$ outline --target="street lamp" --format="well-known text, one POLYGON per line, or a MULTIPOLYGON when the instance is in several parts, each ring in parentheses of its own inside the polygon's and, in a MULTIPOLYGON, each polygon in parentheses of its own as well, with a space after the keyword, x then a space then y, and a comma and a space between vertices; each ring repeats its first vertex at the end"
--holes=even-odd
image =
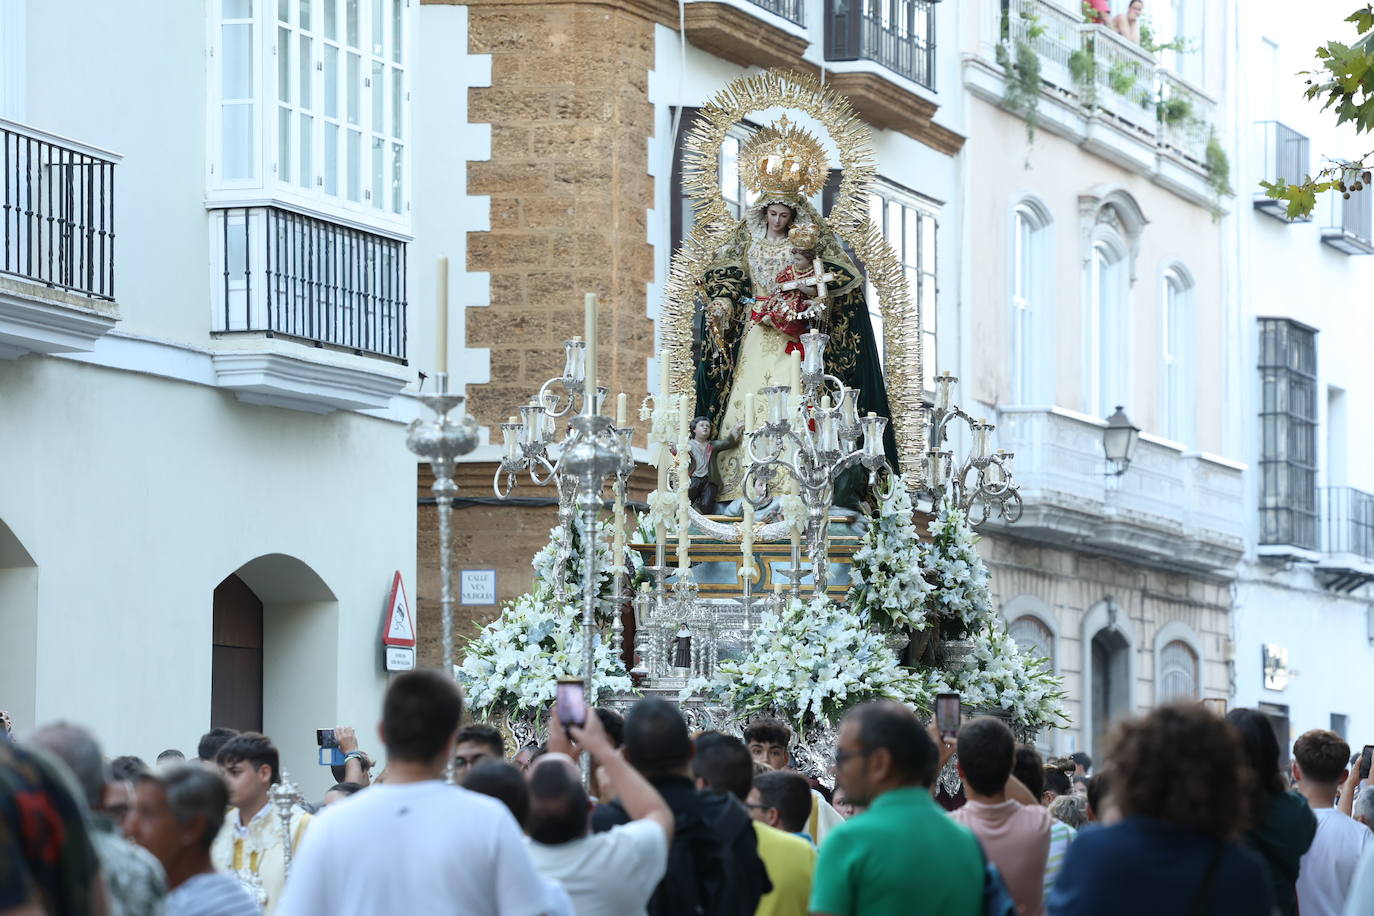
POLYGON ((1113 470, 1107 471, 1107 476, 1120 476, 1125 473, 1131 462, 1139 437, 1140 431, 1125 414, 1122 406, 1118 405, 1115 411, 1106 421, 1107 425, 1103 434, 1103 447, 1109 466, 1113 470))

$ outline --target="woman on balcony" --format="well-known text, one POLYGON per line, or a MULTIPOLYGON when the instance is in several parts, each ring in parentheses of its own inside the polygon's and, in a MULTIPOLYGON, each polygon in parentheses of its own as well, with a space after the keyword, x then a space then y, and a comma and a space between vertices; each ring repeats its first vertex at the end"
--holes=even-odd
POLYGON ((1143 10, 1143 0, 1131 0, 1125 12, 1114 17, 1111 21, 1111 27, 1118 33, 1133 43, 1139 44, 1141 39, 1140 20, 1143 10))

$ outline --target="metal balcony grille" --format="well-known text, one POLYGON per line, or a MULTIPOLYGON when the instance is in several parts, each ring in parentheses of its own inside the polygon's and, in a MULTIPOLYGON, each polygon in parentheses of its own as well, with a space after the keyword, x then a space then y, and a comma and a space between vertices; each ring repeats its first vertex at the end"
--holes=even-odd
POLYGON ((1329 554, 1350 554, 1374 563, 1374 495, 1351 487, 1325 487, 1323 491, 1323 534, 1322 551, 1329 554))
POLYGON ((825 58, 830 61, 870 60, 933 91, 935 87, 935 17, 933 5, 927 0, 826 0, 825 58))
POLYGON ((802 0, 751 0, 755 5, 784 18, 799 25, 804 25, 804 12, 802 0))
POLYGON ((1374 209, 1371 205, 1371 198, 1374 194, 1374 190, 1365 189, 1350 193, 1349 199, 1335 191, 1328 193, 1331 200, 1331 218, 1328 226, 1322 228, 1322 243, 1348 255, 1359 255, 1374 254, 1374 209))
POLYGON ((215 329, 222 333, 261 332, 403 361, 406 355, 406 245, 400 241, 276 207, 224 209, 216 212, 220 225, 221 288, 215 329))
POLYGON ((67 146, 17 125, 0 121, 0 168, 3 172, 3 187, 0 191, 0 273, 105 300, 114 299, 114 161, 67 146))
POLYGON ((1260 473, 1261 477, 1261 544, 1285 545, 1314 550, 1318 548, 1318 524, 1316 478, 1316 424, 1317 420, 1315 331, 1288 319, 1260 318, 1260 369, 1262 384, 1260 473))
MULTIPOLYGON (((1289 184, 1301 183, 1308 174, 1310 159, 1310 142, 1307 137, 1277 121, 1266 121, 1259 124, 1264 133, 1264 178, 1271 182, 1283 181, 1289 184)), ((1254 208, 1284 221, 1288 221, 1286 203, 1270 198, 1262 190, 1255 193, 1253 200, 1254 208)), ((1294 221, 1310 221, 1310 217, 1304 217, 1294 221)))

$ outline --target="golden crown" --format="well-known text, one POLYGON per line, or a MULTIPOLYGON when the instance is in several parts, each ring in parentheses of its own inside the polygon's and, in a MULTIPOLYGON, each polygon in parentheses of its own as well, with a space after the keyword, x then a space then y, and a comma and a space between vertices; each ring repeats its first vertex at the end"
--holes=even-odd
POLYGON ((791 124, 785 116, 775 125, 763 128, 747 141, 740 153, 741 178, 746 187, 766 199, 777 197, 788 199, 810 197, 821 190, 827 177, 827 157, 822 143, 810 132, 791 124))
POLYGON ((816 248, 820 234, 816 226, 812 225, 805 225, 792 227, 787 234, 792 248, 799 250, 811 250, 816 248))

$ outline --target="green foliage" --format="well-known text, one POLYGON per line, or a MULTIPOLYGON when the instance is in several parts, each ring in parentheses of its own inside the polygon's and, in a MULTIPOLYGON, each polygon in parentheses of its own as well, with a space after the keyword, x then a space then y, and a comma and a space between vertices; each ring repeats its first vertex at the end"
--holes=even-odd
POLYGON ((1127 96, 1138 80, 1138 74, 1135 67, 1121 60, 1114 62, 1108 73, 1108 83, 1113 92, 1123 96, 1127 96))
MULTIPOLYGON (((1358 38, 1350 45, 1330 40, 1315 51, 1320 68, 1306 73, 1308 78, 1305 96, 1308 100, 1325 99, 1321 110, 1334 109, 1338 124, 1352 123, 1360 134, 1370 131, 1374 124, 1374 5, 1367 3, 1350 14, 1344 21, 1354 24, 1358 38)), ((1268 197, 1286 202, 1288 219, 1309 217, 1315 208, 1317 195, 1335 190, 1345 195, 1362 190, 1369 182, 1364 180, 1368 163, 1374 156, 1373 150, 1354 160, 1333 162, 1314 176, 1305 176, 1301 183, 1289 184, 1281 178, 1277 182, 1260 181, 1268 197)))
POLYGON ((1157 54, 1166 50, 1172 50, 1182 53, 1188 53, 1195 49, 1193 40, 1182 36, 1176 37, 1170 41, 1162 43, 1156 42, 1154 34, 1147 17, 1143 17, 1140 23, 1140 46, 1152 54, 1157 54))
POLYGON ((997 62, 1006 72, 1006 85, 1003 102, 1005 108, 1025 120, 1028 142, 1033 143, 1037 124, 1041 84, 1041 62, 1038 54, 1032 45, 1025 39, 1018 38, 1013 45, 1015 59, 1004 44, 999 44, 995 51, 997 62))
POLYGON ((1078 88, 1080 97, 1087 103, 1093 98, 1096 86, 1097 68, 1094 55, 1090 47, 1077 49, 1070 54, 1068 62, 1071 77, 1078 88))
POLYGON ((1178 126, 1186 123, 1193 118, 1193 109, 1191 101, 1185 97, 1176 97, 1167 99, 1163 99, 1158 103, 1157 113, 1159 120, 1171 126, 1178 126))
POLYGON ((1205 166, 1209 183, 1214 194, 1213 209, 1214 218, 1219 219, 1221 214, 1221 197, 1235 194, 1229 182, 1230 176, 1230 168, 1229 157, 1214 131, 1209 138, 1205 153, 1205 166))

